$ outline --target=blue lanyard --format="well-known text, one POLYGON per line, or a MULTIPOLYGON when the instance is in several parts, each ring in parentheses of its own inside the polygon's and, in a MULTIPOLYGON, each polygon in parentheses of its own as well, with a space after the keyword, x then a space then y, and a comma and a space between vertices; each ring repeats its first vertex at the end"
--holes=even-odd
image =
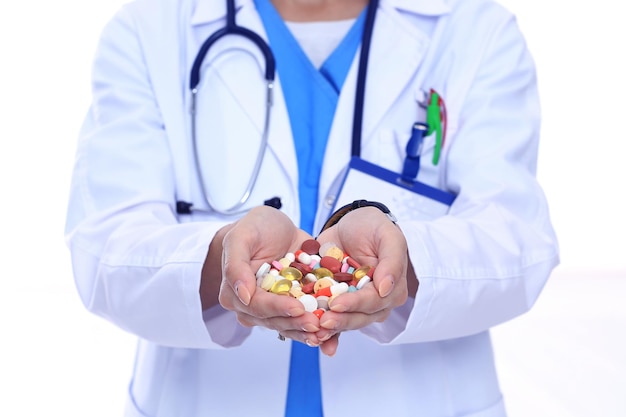
POLYGON ((352 156, 360 157, 361 147, 361 142, 362 130, 365 87, 371 40, 373 32, 376 13, 378 6, 379 0, 370 0, 366 15, 362 39, 362 43, 359 62, 358 76, 357 80, 352 134, 352 156))

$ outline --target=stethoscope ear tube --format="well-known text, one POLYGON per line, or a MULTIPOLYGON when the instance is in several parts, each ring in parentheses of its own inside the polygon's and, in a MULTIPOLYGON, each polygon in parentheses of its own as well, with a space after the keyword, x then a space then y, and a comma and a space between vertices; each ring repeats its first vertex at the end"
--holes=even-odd
MULTIPOLYGON (((273 101, 273 90, 276 66, 275 59, 270 47, 259 35, 248 29, 237 25, 234 0, 227 0, 226 26, 218 30, 208 37, 201 46, 194 60, 191 71, 189 85, 191 92, 191 132, 195 162, 202 191, 206 201, 212 211, 224 215, 233 215, 245 212, 241 208, 248 200, 259 174, 263 158, 268 144, 270 111, 273 101), (218 209, 212 202, 207 191, 199 160, 196 127, 196 104, 202 64, 210 49, 219 40, 226 35, 239 35, 253 42, 262 53, 265 60, 265 75, 267 91, 265 124, 258 156, 249 182, 244 193, 236 204, 227 209, 218 209)), ((366 79, 371 39, 379 0, 370 0, 365 19, 360 52, 353 121, 352 138, 352 156, 360 156, 366 79)), ((192 203, 177 202, 177 213, 182 214, 190 214, 192 203)))
POLYGON ((237 25, 235 19, 234 0, 227 0, 227 23, 225 27, 216 31, 205 40, 195 58, 190 75, 190 90, 196 90, 200 80, 201 66, 209 50, 214 43, 223 37, 230 35, 239 35, 253 42, 261 51, 264 57, 265 63, 265 78, 267 82, 273 82, 275 78, 275 59, 270 47, 258 34, 246 28, 237 25))
MULTIPOLYGON (((241 208, 249 199, 258 177, 269 139, 269 128, 271 109, 273 102, 273 91, 275 75, 275 58, 269 46, 259 35, 248 29, 236 25, 234 0, 227 0, 227 13, 226 18, 227 22, 225 27, 216 31, 205 40, 194 60, 190 75, 191 103, 191 134, 196 168, 204 197, 211 210, 223 215, 236 215, 246 212, 241 208), (266 97, 266 110, 263 134, 256 161, 249 181, 243 194, 236 204, 226 209, 219 209, 211 200, 205 184, 198 153, 198 141, 196 129, 196 104, 202 64, 211 47, 219 40, 228 35, 236 35, 244 37, 254 43, 262 53, 265 61, 266 97)), ((177 212, 187 214, 191 211, 191 205, 185 207, 177 205, 177 212)))

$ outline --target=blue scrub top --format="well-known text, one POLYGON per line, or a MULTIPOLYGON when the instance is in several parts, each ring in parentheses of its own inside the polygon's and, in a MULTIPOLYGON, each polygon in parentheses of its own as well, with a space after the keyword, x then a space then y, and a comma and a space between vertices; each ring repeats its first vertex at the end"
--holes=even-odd
MULTIPOLYGON (((318 202, 319 179, 327 141, 342 87, 361 40, 366 11, 361 14, 342 41, 322 65, 320 69, 315 68, 269 0, 255 0, 255 4, 263 22, 276 62, 277 72, 285 98, 296 150, 299 176, 299 196, 301 220, 300 228, 312 234, 318 202)), ((319 348, 311 348, 299 342, 292 342, 289 380, 285 416, 312 417, 323 417, 319 368, 319 348)))
POLYGON ((269 39, 269 43, 275 56, 277 72, 285 98, 296 150, 299 174, 299 195, 301 218, 300 228, 312 234, 318 200, 319 179, 327 141, 342 87, 360 43, 364 25, 365 11, 363 11, 342 41, 322 65, 320 69, 315 68, 269 0, 256 0, 255 3, 262 20, 269 39))

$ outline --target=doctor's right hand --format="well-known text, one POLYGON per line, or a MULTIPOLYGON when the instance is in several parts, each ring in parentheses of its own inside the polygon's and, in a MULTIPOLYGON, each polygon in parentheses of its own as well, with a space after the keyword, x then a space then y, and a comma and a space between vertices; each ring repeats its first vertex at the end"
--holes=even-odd
POLYGON ((312 239, 310 235, 300 229, 282 212, 271 207, 262 206, 253 209, 234 224, 225 228, 222 243, 221 273, 222 277, 219 292, 219 303, 226 309, 236 313, 238 321, 246 327, 261 326, 277 331, 282 336, 302 342, 311 346, 321 344, 315 333, 320 330, 319 320, 314 314, 305 311, 302 303, 293 297, 281 296, 261 290, 257 290, 256 271, 265 261, 283 258, 287 252, 295 252, 305 240, 312 239))

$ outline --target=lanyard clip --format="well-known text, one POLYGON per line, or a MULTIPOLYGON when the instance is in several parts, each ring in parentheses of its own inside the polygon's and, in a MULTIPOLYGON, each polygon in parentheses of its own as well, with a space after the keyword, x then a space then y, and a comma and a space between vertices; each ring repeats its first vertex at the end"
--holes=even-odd
POLYGON ((406 157, 404 163, 401 179, 404 182, 411 183, 416 179, 420 166, 420 158, 422 150, 424 137, 428 134, 429 127, 427 124, 419 122, 415 122, 412 128, 412 133, 406 147, 406 157))

